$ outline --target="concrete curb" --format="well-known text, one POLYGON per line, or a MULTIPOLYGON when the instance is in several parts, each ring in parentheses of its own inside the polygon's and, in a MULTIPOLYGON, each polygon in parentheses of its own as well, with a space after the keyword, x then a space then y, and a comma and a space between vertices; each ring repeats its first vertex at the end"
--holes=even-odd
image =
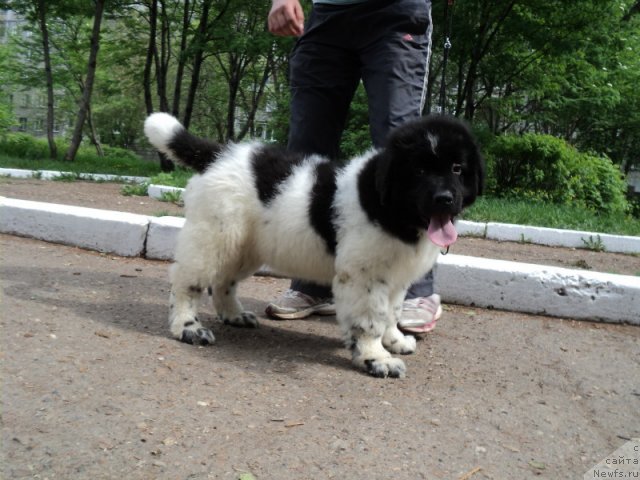
POLYGON ((640 277, 635 277, 553 267, 457 255, 448 255, 440 258, 437 265, 436 288, 445 302, 560 317, 640 325, 640 277))
POLYGON ((17 178, 35 178, 45 180, 52 180, 61 177, 69 176, 84 180, 97 181, 123 182, 126 183, 143 183, 149 181, 148 177, 126 176, 106 174, 96 174, 69 172, 42 170, 28 170, 20 169, 0 168, 0 176, 7 176, 17 178))
POLYGON ((568 230, 491 222, 487 223, 472 222, 460 220, 456 224, 459 235, 476 237, 490 240, 519 242, 550 246, 574 248, 602 247, 606 252, 617 253, 636 254, 640 253, 640 237, 607 234, 583 231, 568 230))
MULTIPOLYGON (((436 287, 445 301, 458 304, 571 318, 640 325, 640 277, 616 275, 454 255, 440 257, 437 268, 436 287)), ((171 260, 177 236, 185 220, 177 217, 155 217, 87 208, 11 199, 0 196, 0 232, 28 237, 126 256, 143 256, 150 259, 171 260)))
POLYGON ((176 217, 167 216, 158 218, 150 217, 150 224, 147 237, 146 248, 146 257, 151 259, 168 260, 172 261, 178 234, 184 225, 185 219, 176 217))
POLYGON ((640 253, 640 237, 625 236, 605 234, 582 231, 562 230, 539 227, 514 225, 495 223, 488 223, 486 238, 491 240, 508 241, 523 241, 527 243, 532 243, 551 246, 559 246, 575 248, 587 248, 591 246, 601 246, 606 252, 626 253, 631 254, 640 253))
POLYGON ((150 184, 147 191, 148 196, 159 200, 163 200, 164 194, 168 193, 173 194, 179 193, 181 197, 185 189, 183 188, 167 186, 162 185, 150 184))
POLYGON ((102 252, 109 252, 124 256, 140 256, 144 253, 149 221, 148 216, 79 207, 11 199, 0 196, 0 232, 81 247, 102 252))

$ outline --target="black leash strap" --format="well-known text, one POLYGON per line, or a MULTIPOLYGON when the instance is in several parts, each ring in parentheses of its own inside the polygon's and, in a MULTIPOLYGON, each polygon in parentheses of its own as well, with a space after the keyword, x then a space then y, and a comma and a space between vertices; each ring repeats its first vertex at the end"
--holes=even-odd
POLYGON ((452 45, 450 39, 452 27, 452 19, 453 15, 449 10, 453 11, 454 0, 447 0, 445 7, 445 35, 442 70, 440 90, 438 109, 440 114, 445 114, 446 110, 445 106, 446 102, 446 70, 448 62, 449 52, 452 45))

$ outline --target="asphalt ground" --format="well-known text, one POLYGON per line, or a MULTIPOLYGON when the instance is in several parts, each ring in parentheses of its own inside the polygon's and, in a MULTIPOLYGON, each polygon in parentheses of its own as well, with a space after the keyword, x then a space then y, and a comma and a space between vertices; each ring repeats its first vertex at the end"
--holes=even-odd
POLYGON ((217 343, 208 348, 188 346, 169 338, 166 323, 168 308, 167 263, 108 255, 0 234, 0 269, 2 281, 2 478, 97 479, 233 479, 253 477, 257 479, 436 479, 577 478, 631 438, 640 437, 640 330, 632 326, 599 324, 448 305, 439 326, 418 344, 418 353, 404 358, 409 372, 404 380, 372 378, 352 367, 333 317, 277 322, 263 318, 266 303, 287 288, 287 280, 253 276, 241 286, 240 295, 246 306, 262 315, 259 330, 234 329, 216 322, 208 305, 202 318, 215 332, 217 343))

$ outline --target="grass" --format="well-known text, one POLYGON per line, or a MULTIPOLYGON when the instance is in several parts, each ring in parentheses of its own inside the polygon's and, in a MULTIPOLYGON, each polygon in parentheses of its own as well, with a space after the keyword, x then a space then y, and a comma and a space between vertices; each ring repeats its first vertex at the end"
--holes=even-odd
POLYGON ((160 200, 161 201, 175 204, 179 206, 184 206, 184 203, 182 199, 182 193, 179 191, 171 192, 167 191, 162 193, 160 200))
POLYGON ((159 165, 154 162, 146 161, 133 156, 121 157, 102 157, 86 152, 80 152, 74 162, 44 158, 26 158, 0 153, 0 167, 33 170, 50 170, 83 173, 110 174, 132 176, 148 176, 157 175, 160 171, 159 165))
POLYGON ((153 175, 150 179, 150 184, 169 186, 182 188, 186 187, 187 181, 196 173, 192 170, 178 167, 172 172, 164 172, 153 175))
POLYGON ((121 189, 121 194, 125 196, 147 196, 148 192, 148 183, 142 183, 140 184, 131 184, 123 185, 121 189))
POLYGON ((477 200, 475 204, 465 212, 463 218, 467 220, 481 222, 495 222, 585 231, 636 236, 640 236, 640 219, 620 214, 610 214, 594 212, 589 210, 572 206, 551 204, 514 199, 502 199, 482 197, 477 200))

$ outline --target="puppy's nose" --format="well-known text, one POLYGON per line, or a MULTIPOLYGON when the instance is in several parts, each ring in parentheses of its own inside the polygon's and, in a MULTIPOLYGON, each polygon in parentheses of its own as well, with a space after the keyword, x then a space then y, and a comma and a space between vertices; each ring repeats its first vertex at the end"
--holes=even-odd
POLYGON ((434 196, 434 202, 436 206, 444 207, 448 207, 453 204, 454 198, 452 192, 448 191, 439 191, 434 196))

